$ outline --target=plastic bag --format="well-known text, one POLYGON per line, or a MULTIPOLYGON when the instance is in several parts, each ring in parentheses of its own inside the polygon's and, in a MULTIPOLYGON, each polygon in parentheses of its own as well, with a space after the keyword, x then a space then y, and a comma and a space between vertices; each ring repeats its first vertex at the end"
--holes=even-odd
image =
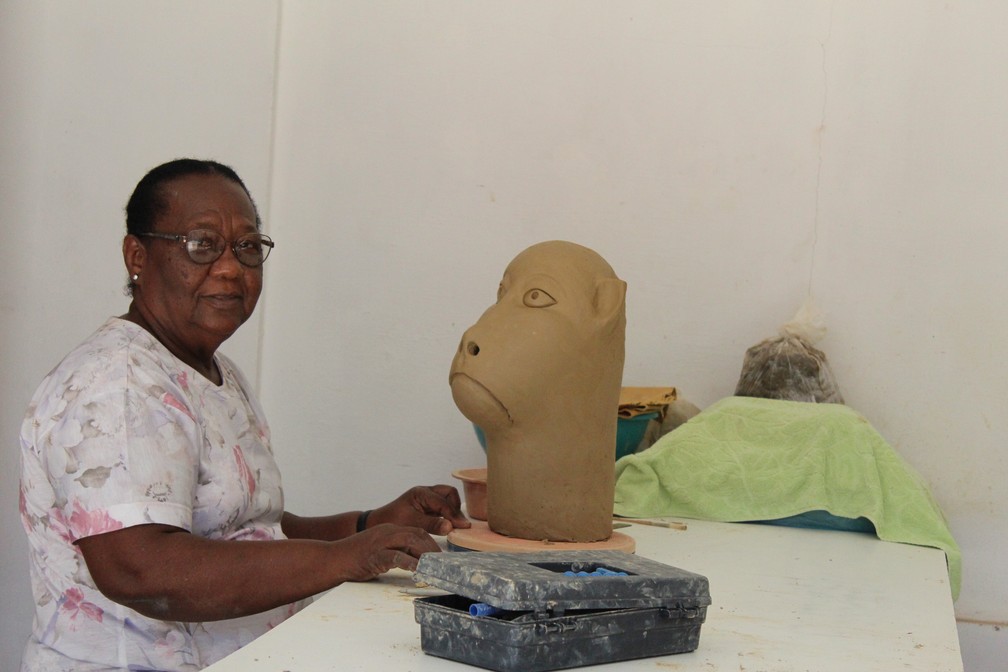
POLYGON ((843 399, 825 354, 814 346, 825 334, 826 330, 821 316, 808 301, 798 312, 792 320, 781 327, 777 337, 765 340, 751 347, 746 351, 739 380, 734 395, 807 402, 844 404, 843 399))

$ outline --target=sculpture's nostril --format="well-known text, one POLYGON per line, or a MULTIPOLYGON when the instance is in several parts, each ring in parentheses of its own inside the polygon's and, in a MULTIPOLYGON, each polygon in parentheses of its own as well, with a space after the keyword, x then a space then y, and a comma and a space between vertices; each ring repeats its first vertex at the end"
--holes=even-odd
POLYGON ((467 353, 471 356, 477 356, 480 350, 479 346, 474 342, 471 341, 467 343, 466 348, 467 353))

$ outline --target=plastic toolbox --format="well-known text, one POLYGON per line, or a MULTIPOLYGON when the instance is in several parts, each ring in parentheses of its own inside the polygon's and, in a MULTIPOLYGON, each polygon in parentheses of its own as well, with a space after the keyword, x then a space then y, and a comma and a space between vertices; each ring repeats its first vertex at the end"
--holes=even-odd
POLYGON ((700 630, 711 602, 707 577, 621 551, 556 551, 523 553, 474 552, 425 554, 421 558, 414 578, 451 594, 415 599, 415 618, 421 629, 421 647, 425 653, 501 672, 533 672, 693 651, 698 647, 700 630))

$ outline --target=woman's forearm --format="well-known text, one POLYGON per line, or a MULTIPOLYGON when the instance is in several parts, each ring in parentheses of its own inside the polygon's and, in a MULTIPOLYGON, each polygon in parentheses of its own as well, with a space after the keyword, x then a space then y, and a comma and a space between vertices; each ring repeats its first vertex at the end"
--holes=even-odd
POLYGON ((233 618, 260 612, 314 595, 350 579, 354 573, 353 563, 356 555, 342 544, 313 540, 255 541, 230 541, 208 540, 170 526, 144 525, 84 539, 79 543, 97 587, 108 597, 149 617, 177 621, 206 621, 233 618))

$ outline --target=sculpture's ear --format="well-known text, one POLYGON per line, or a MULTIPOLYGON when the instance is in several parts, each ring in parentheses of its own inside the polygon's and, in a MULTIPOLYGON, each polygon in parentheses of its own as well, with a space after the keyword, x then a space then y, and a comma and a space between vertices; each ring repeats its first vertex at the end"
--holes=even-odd
POLYGON ((625 281, 617 278, 604 278, 597 281, 594 302, 594 307, 596 318, 599 322, 610 324, 625 314, 624 307, 627 285, 625 281))

